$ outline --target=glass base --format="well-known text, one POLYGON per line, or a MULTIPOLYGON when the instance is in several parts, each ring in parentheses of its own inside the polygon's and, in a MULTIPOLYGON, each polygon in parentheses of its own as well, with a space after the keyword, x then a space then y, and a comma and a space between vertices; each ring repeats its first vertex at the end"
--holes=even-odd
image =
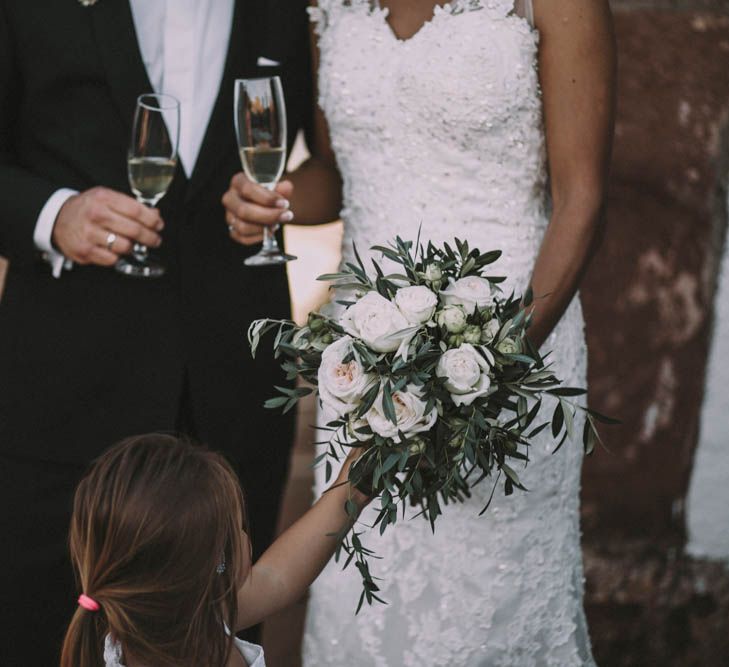
POLYGON ((133 254, 119 259, 115 266, 116 271, 125 275, 141 278, 156 278, 165 275, 165 267, 160 263, 148 257, 143 260, 135 258, 133 254))
POLYGON ((248 258, 244 262, 245 265, 254 267, 265 266, 280 265, 297 259, 297 257, 295 256, 283 253, 277 248, 272 251, 261 250, 259 253, 248 258))

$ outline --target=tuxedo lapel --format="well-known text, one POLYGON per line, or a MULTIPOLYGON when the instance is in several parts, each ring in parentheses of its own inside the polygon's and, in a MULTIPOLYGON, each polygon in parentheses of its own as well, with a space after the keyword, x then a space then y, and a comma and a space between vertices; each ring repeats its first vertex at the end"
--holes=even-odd
POLYGON ((226 62, 219 92, 208 125, 203 143, 192 175, 187 193, 188 199, 192 197, 204 186, 214 170, 221 156, 235 144, 234 123, 233 119, 234 79, 249 76, 254 71, 255 47, 255 29, 262 30, 254 10, 255 0, 236 0, 226 62))
MULTIPOLYGON (((93 24, 98 47, 106 73, 107 82, 118 110, 123 127, 130 136, 137 97, 142 94, 155 92, 152 85, 142 58, 131 8, 128 0, 104 0, 93 8, 93 24)), ((175 193, 186 184, 187 178, 181 164, 178 160, 175 178, 171 191, 164 199, 168 202, 175 197, 175 193)))
POLYGON ((130 131, 137 97, 141 94, 153 92, 142 58, 139 47, 131 9, 128 0, 104 0, 92 8, 95 34, 98 46, 106 72, 108 84, 125 128, 130 131))

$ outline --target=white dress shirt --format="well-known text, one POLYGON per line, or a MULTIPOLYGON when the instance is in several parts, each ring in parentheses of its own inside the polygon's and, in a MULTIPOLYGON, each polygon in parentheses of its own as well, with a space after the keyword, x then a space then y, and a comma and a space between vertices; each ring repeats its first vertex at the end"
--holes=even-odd
MULTIPOLYGON (((193 172, 219 90, 226 61, 234 8, 234 0, 129 0, 140 50, 150 81, 155 91, 172 95, 181 102, 181 115, 179 157, 183 168, 188 176, 193 172)), ((64 188, 54 193, 42 209, 34 230, 34 243, 45 255, 51 264, 54 276, 58 277, 68 261, 52 246, 52 232, 58 213, 65 202, 75 191, 64 188)))

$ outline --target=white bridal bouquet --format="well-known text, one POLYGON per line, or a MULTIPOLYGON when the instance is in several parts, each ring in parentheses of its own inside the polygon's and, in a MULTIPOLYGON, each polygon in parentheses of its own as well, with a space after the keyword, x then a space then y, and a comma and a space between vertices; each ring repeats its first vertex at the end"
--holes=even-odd
MULTIPOLYGON (((503 479, 506 496, 523 487, 514 467, 528 463, 530 440, 550 425, 556 452, 573 432, 576 409, 584 410, 587 417, 581 439, 588 454, 598 437, 594 420, 613 422, 596 412, 573 404, 569 398, 585 394, 583 389, 562 386, 526 335, 530 322, 531 289, 522 298, 502 296, 498 284, 505 279, 485 275, 485 269, 499 258, 501 251, 483 253, 456 239, 456 247, 414 244, 398 238, 389 246, 371 248, 396 264, 398 273, 386 274, 375 260, 370 276, 355 247, 356 263, 347 263, 341 272, 320 277, 351 298, 337 302, 343 307, 339 317, 313 313, 303 328, 290 321, 257 320, 247 333, 254 356, 264 333, 276 329, 274 348, 290 381, 301 377, 310 387, 277 388, 281 395, 267 401, 267 407, 290 410, 299 398, 315 391, 334 419, 327 424, 328 443, 316 462, 325 462, 327 479, 346 448, 357 447, 364 450, 349 472, 350 482, 380 498, 380 509, 375 523, 383 533, 410 504, 418 507, 434 528, 442 503, 461 502, 470 495, 470 488, 488 478, 496 485, 503 479), (555 409, 549 422, 536 424, 544 394, 554 396, 555 409)), ((345 567, 354 560, 364 582, 358 610, 364 601, 381 600, 367 560, 374 554, 363 545, 358 531, 354 528, 341 536, 341 547, 348 555, 345 567)), ((354 516, 354 505, 346 508, 354 516)))

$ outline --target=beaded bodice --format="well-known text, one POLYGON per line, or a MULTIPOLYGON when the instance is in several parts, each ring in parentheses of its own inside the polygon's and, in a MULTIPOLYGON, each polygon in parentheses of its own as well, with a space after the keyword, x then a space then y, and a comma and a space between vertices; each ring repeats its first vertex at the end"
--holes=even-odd
POLYGON ((432 19, 406 41, 397 38, 387 22, 387 11, 365 0, 322 1, 316 13, 320 38, 321 62, 319 76, 320 102, 328 120, 333 145, 344 181, 345 254, 354 241, 362 252, 384 233, 414 239, 421 224, 424 238, 467 237, 485 250, 499 240, 514 280, 527 278, 545 225, 545 158, 539 85, 535 62, 539 34, 513 10, 513 0, 458 0, 443 7, 436 5, 432 19))

